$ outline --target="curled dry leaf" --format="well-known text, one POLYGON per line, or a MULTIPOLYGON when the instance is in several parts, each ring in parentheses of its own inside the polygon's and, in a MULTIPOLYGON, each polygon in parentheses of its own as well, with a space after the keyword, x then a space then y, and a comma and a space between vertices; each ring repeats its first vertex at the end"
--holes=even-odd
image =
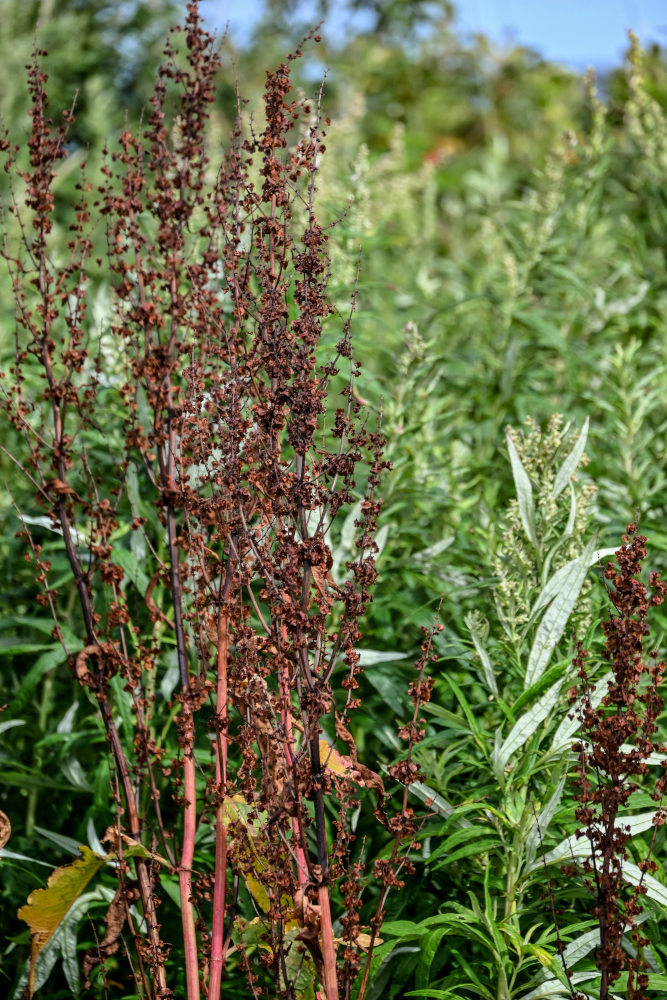
POLYGON ((0 811, 0 849, 6 845, 11 835, 11 824, 9 819, 4 812, 0 811))
POLYGON ((89 657, 100 652, 100 646, 96 643, 85 646, 78 654, 75 663, 75 672, 78 679, 81 683, 85 683, 89 680, 90 674, 90 670, 88 666, 88 661, 89 657))
POLYGON ((95 966, 118 951, 120 944, 121 933, 127 916, 128 906, 125 894, 126 886, 119 885, 105 917, 106 932, 102 941, 95 947, 88 950, 83 960, 83 969, 85 980, 84 989, 90 989, 90 976, 95 966))

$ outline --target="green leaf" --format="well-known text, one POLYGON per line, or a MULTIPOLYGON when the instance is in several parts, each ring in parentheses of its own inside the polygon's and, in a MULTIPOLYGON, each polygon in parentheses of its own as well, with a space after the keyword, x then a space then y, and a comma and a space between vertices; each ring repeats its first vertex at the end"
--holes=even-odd
MULTIPOLYGON (((409 997, 428 997, 434 1000, 461 1000, 460 994, 454 992, 450 990, 446 990, 429 988, 430 989, 421 989, 407 992, 405 995, 409 997)), ((467 983, 462 983, 456 988, 461 989, 465 987, 469 987, 475 989, 475 984, 467 983)))
POLYGON ((122 568, 126 576, 134 585, 141 596, 145 595, 150 581, 140 564, 130 550, 124 548, 119 545, 112 548, 112 561, 122 568))
POLYGON ((535 549, 539 549, 535 526, 535 510, 531 483, 527 473, 522 463, 513 440, 508 434, 506 439, 516 491, 521 521, 525 532, 535 549))
MULTIPOLYGON (((653 876, 641 872, 638 866, 628 861, 623 861, 623 876, 625 880, 635 885, 639 885, 640 881, 646 890, 646 894, 649 898, 667 908, 667 887, 660 882, 653 876)), ((637 829, 632 833, 643 832, 637 829)), ((642 829, 647 829, 650 827, 645 827, 642 829)))
POLYGON ((26 724, 26 720, 22 719, 8 719, 0 723, 0 734, 9 730, 26 724))
POLYGON ((568 484, 573 476, 576 472, 584 452, 589 426, 589 419, 587 416, 584 424, 575 444, 570 454, 566 457, 555 478, 552 495, 554 499, 558 497, 568 484))
MULTIPOLYGON (((579 717, 579 712, 583 706, 584 698, 582 697, 571 707, 567 715, 559 725, 554 735, 550 749, 550 753, 559 752, 569 747, 573 736, 578 730, 581 724, 579 717)), ((597 708, 607 692, 609 683, 613 678, 613 673, 609 670, 603 677, 598 680, 589 692, 590 702, 593 708, 597 708)))
MULTIPOLYGON (((478 836, 478 838, 461 847, 453 852, 433 866, 433 870, 439 870, 447 866, 464 858, 476 855, 482 858, 493 850, 503 849, 503 845, 497 836, 478 836)), ((439 849, 438 853, 442 853, 439 849)))
POLYGON ((160 880, 160 887, 176 906, 180 908, 181 904, 180 888, 177 880, 166 877, 161 875, 160 880))
POLYGON ((396 959, 402 954, 413 954, 419 951, 419 946, 397 945, 390 953, 383 957, 381 961, 373 971, 370 987, 365 996, 365 1000, 379 1000, 384 997, 387 986, 390 982, 394 985, 398 977, 400 966, 396 969, 392 968, 396 959))
POLYGON ((498 697, 499 693, 494 669, 489 656, 484 646, 484 637, 479 629, 477 616, 472 613, 465 616, 465 623, 470 633, 476 651, 480 659, 485 680, 488 688, 495 697, 498 697))
POLYGON ((451 851, 460 845, 472 842, 478 843, 485 838, 493 837, 498 840, 496 835, 487 828, 469 824, 466 828, 457 830, 432 852, 430 859, 432 861, 451 851))
POLYGON ((79 851, 79 842, 74 839, 58 833, 50 831, 40 826, 35 825, 34 829, 37 833, 57 846, 64 852, 69 855, 76 855, 79 851))
MULTIPOLYGON (((11 627, 30 628, 45 634, 51 636, 54 628, 54 624, 52 618, 39 618, 27 616, 6 616, 0 622, 0 630, 11 627)), ((80 640, 71 629, 66 626, 61 624, 59 626, 66 645, 75 647, 80 646, 80 640)))
MULTIPOLYGON (((375 668, 366 672, 365 677, 368 682, 378 692, 385 704, 399 714, 405 710, 406 701, 412 709, 412 705, 408 702, 405 682, 399 673, 391 668, 382 666, 383 660, 377 660, 375 668)), ((362 658, 361 664, 366 666, 362 658)))
POLYGON ((499 782, 503 783, 505 767, 515 752, 525 744, 549 715, 558 701, 562 684, 562 679, 548 689, 535 705, 517 721, 506 738, 496 751, 494 747, 493 760, 494 774, 499 782))
POLYGON ((404 653, 384 651, 368 649, 359 649, 355 651, 359 654, 359 664, 365 667, 372 666, 380 663, 393 662, 407 658, 408 654, 404 653))
POLYGON ((66 654, 62 646, 58 644, 43 652, 24 675, 18 690, 11 702, 8 709, 11 714, 15 715, 23 711, 44 674, 66 662, 66 654))
MULTIPOLYGON (((589 857, 591 853, 591 845, 587 835, 577 838, 574 834, 562 841, 542 858, 536 859, 527 869, 528 874, 541 866, 589 857)), ((623 877, 628 881, 638 884, 641 877, 648 891, 648 895, 667 906, 667 888, 647 874, 642 875, 641 870, 634 864, 623 861, 623 877), (653 896, 649 888, 649 881, 652 885, 653 896)), ((619 815, 616 820, 616 827, 628 828, 631 837, 651 829, 659 810, 627 816, 619 815)))
POLYGON ((600 932, 598 927, 595 928, 580 935, 564 949, 561 964, 568 968, 574 965, 593 951, 600 943, 600 932))
POLYGON ((24 861, 40 865, 53 869, 55 866, 40 860, 23 854, 10 851, 3 847, 0 851, 0 862, 6 859, 24 861))
POLYGON ((571 998, 571 992, 567 986, 563 986, 558 980, 553 979, 547 981, 535 988, 517 998, 517 1000, 566 1000, 566 998, 571 998))
POLYGON ((389 935, 404 938, 409 936, 416 937, 420 936, 419 924, 406 920, 396 920, 394 921, 388 921, 382 924, 382 930, 381 932, 383 937, 389 935))
MULTIPOLYGON (((428 807, 434 812, 448 818, 452 818, 456 817, 457 807, 451 805, 449 802, 428 786, 420 782, 415 782, 408 786, 410 793, 414 794, 425 803, 428 802, 428 807)), ((456 820, 457 825, 468 827, 472 824, 462 816, 456 820)))
POLYGON ((65 918, 61 924, 60 946, 63 972, 71 992, 77 997, 80 988, 79 965, 77 957, 77 927, 73 920, 65 918))
POLYGON ((450 675, 445 675, 443 679, 447 685, 451 688, 463 711, 469 726, 469 730, 477 739, 479 744, 484 748, 486 747, 486 741, 478 722, 470 706, 461 689, 450 675))
POLYGON ((532 686, 548 666, 553 650, 560 639, 578 598, 588 571, 592 554, 595 550, 595 540, 591 539, 579 558, 570 563, 567 575, 563 577, 561 587, 544 614, 536 633, 529 657, 525 678, 525 688, 532 686))
POLYGON ((18 912, 18 918, 28 923, 31 933, 31 953, 28 986, 29 998, 35 994, 35 966, 38 958, 71 907, 94 876, 108 859, 97 854, 85 846, 80 846, 80 856, 70 864, 57 869, 50 875, 46 888, 34 890, 30 895, 27 902, 18 912))
POLYGON ((555 790, 547 803, 537 817, 525 840, 524 865, 529 866, 535 860, 538 850, 544 842, 551 822, 561 801, 567 778, 567 769, 564 768, 555 790))
POLYGON ((52 649, 51 645, 47 645, 42 643, 37 643, 26 640, 22 641, 10 637, 0 639, 0 656, 17 655, 21 655, 33 652, 41 652, 52 649))
POLYGON ((421 955, 416 974, 416 984, 419 989, 428 985, 431 967, 436 954, 440 946, 441 940, 450 930, 445 926, 436 929, 427 934, 422 943, 421 955))
POLYGON ((555 684, 571 667, 571 660, 564 660, 548 669, 529 689, 523 691, 511 707, 512 715, 515 718, 523 710, 524 706, 533 702, 548 688, 555 684))
MULTIPOLYGON (((531 619, 543 607, 547 605, 568 583, 570 578, 581 558, 579 555, 557 570, 545 585, 531 608, 531 619)), ((602 559, 615 554, 615 548, 606 548, 592 551, 588 567, 595 565, 602 559)))
POLYGON ((60 781, 55 781, 53 776, 21 765, 14 761, 14 770, 2 772, 2 783, 25 788, 44 788, 81 793, 85 789, 60 781))
POLYGON ((121 737, 124 742, 131 742, 134 736, 134 718, 131 692, 125 689, 126 685, 124 679, 121 675, 117 674, 111 678, 110 687, 114 697, 113 700, 114 708, 119 714, 122 725, 119 727, 121 732, 121 737))

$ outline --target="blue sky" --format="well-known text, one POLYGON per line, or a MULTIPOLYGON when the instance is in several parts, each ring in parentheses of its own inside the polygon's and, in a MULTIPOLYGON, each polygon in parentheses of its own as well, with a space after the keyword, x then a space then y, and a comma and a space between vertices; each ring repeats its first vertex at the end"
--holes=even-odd
MULTIPOLYGON (((667 0, 458 0, 459 26, 468 31, 482 31, 498 43, 512 40, 535 47, 547 57, 578 69, 585 69, 589 64, 600 70, 618 64, 626 47, 627 29, 632 28, 644 43, 655 40, 667 46, 667 0)), ((261 0, 203 0, 201 6, 205 17, 220 31, 229 20, 232 36, 241 40, 258 17, 263 5, 261 0)), ((334 13, 331 27, 337 34, 345 30, 345 24, 334 13)))

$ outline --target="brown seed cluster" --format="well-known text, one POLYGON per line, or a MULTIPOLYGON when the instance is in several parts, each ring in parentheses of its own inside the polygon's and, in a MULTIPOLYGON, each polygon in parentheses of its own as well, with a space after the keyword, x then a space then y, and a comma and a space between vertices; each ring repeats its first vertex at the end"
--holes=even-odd
MULTIPOLYGON (((603 654, 613 672, 606 693, 597 707, 592 704, 586 661, 587 651, 580 646, 574 662, 580 679, 580 703, 581 739, 573 748, 578 757, 576 787, 578 835, 589 838, 592 857, 584 864, 588 885, 595 897, 594 914, 599 923, 601 943, 596 956, 601 975, 601 997, 606 998, 623 971, 628 970, 628 997, 641 1000, 648 997, 648 977, 641 949, 649 943, 636 926, 646 886, 628 884, 623 877, 623 861, 629 858, 630 828, 623 822, 622 813, 632 809, 632 797, 640 788, 639 781, 649 775, 648 757, 667 750, 656 738, 663 700, 658 691, 666 665, 657 661, 654 653, 647 657, 644 649, 649 635, 649 608, 664 602, 667 586, 654 571, 649 576, 648 587, 640 578, 642 563, 646 557, 645 538, 637 533, 636 524, 631 524, 613 563, 606 565, 604 572, 615 613, 601 625, 606 638, 603 654), (622 947, 622 937, 630 930, 638 955, 630 957, 622 947)), ((667 817, 662 805, 667 785, 664 775, 656 781, 650 794, 657 805, 653 834, 667 817)), ((649 855, 639 866, 645 874, 657 870, 649 855)))
MULTIPOLYGON (((361 860, 347 866, 354 837, 347 819, 366 788, 377 797, 376 815, 394 834, 395 852, 377 873, 385 890, 400 883, 399 846, 416 828, 405 798, 400 816, 386 819, 383 781, 359 760, 347 718, 358 704, 360 622, 376 579, 374 535, 381 505, 376 492, 386 466, 381 433, 369 430, 355 384, 360 370, 352 355, 349 320, 337 316, 328 298, 327 234, 315 211, 316 178, 326 129, 318 104, 304 108, 291 97, 291 57, 266 77, 264 127, 247 135, 240 115, 220 165, 212 164, 206 142, 220 60, 213 38, 203 28, 196 3, 188 3, 184 32, 186 61, 182 66, 175 34, 168 43, 143 133, 127 128, 106 152, 103 185, 95 192, 82 174, 66 260, 57 249, 53 179, 66 153, 72 110, 55 126, 49 116, 41 51, 28 70, 33 106, 29 172, 18 172, 15 149, 3 138, 7 171, 25 186, 24 207, 8 206, 22 220, 23 246, 2 248, 13 278, 17 319, 17 356, 3 398, 4 410, 25 441, 23 469, 63 543, 80 603, 80 645, 66 649, 73 674, 96 697, 113 759, 117 821, 110 829, 118 852, 137 841, 150 845, 155 855, 119 865, 120 884, 99 949, 86 959, 86 975, 118 949, 130 902, 139 901, 146 918, 145 936, 129 921, 136 948, 136 975, 149 996, 172 997, 169 951, 157 914, 161 863, 179 875, 187 997, 218 997, 232 935, 255 997, 261 992, 238 911, 239 886, 250 896, 263 928, 259 957, 289 997, 304 966, 329 1000, 348 993, 360 966, 361 860), (356 558, 348 562, 346 579, 332 579, 331 528, 361 497, 356 558), (103 269, 111 285, 113 311, 105 339, 96 339, 86 311, 92 273, 103 269), (215 869, 201 872, 195 864, 195 838, 204 823, 215 831, 215 869), (159 691, 173 662, 179 678, 173 697, 176 738, 169 738, 159 691), (134 713, 133 739, 120 738, 114 693, 118 677, 134 713), (330 889, 341 881, 343 945, 336 955, 330 889), (94 221, 101 219, 107 235, 106 259, 92 261, 94 221), (334 356, 322 356, 321 339, 326 324, 340 327, 334 356), (324 733, 346 749, 345 758, 322 738, 324 733), (329 827, 325 805, 338 817, 329 827)), ((39 543, 26 524, 23 533, 44 602, 57 619, 61 606, 39 543)), ((430 653, 430 636, 411 691, 416 715, 402 734, 411 746, 422 736, 419 707, 431 694, 424 672, 430 653)), ((406 787, 419 776, 409 756, 393 773, 406 787)))

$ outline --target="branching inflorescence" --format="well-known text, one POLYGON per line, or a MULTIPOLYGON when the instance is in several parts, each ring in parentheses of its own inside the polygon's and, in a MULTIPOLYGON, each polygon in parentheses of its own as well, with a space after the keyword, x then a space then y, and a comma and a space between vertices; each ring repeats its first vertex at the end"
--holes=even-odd
MULTIPOLYGON (((175 39, 168 45, 143 136, 124 130, 104 169, 106 180, 95 196, 84 175, 65 261, 50 246, 54 215, 53 177, 66 153, 70 112, 55 127, 49 118, 39 51, 29 72, 34 115, 29 170, 19 175, 26 189, 21 249, 4 240, 17 304, 17 359, 4 397, 6 413, 27 444, 24 469, 65 548, 81 607, 81 646, 66 649, 73 674, 98 702, 112 758, 117 820, 109 835, 119 853, 137 841, 152 848, 151 857, 134 856, 136 882, 121 863, 122 892, 98 958, 113 953, 130 903, 138 899, 146 921, 144 935, 130 919, 138 957, 137 980, 149 996, 173 996, 173 977, 157 911, 160 876, 178 873, 187 998, 219 997, 229 955, 246 968, 254 995, 260 993, 264 964, 283 996, 294 997, 296 978, 307 975, 328 1000, 348 994, 361 965, 358 916, 363 862, 358 856, 341 887, 341 942, 334 937, 331 888, 345 876, 353 836, 345 819, 365 786, 377 794, 377 816, 385 822, 383 781, 359 761, 347 718, 357 704, 359 623, 376 578, 374 533, 380 506, 376 491, 385 462, 381 434, 369 430, 353 387, 359 371, 352 358, 349 320, 343 320, 334 358, 323 362, 318 351, 324 324, 338 322, 327 296, 327 235, 315 213, 315 182, 326 124, 316 105, 290 100, 290 60, 266 77, 264 130, 245 139, 240 115, 220 170, 211 167, 205 141, 219 63, 216 48, 191 2, 186 20, 187 66, 179 69, 175 39), (338 512, 362 494, 357 550, 345 580, 333 580, 328 533, 338 512), (112 281, 112 348, 96 346, 85 308, 94 269, 112 281), (176 754, 169 750, 159 688, 173 663, 179 676, 171 707, 178 734, 176 754), (255 906, 260 965, 253 964, 236 903, 243 884, 255 906), (200 871, 194 852, 206 825, 213 830, 215 865, 200 871), (94 257, 91 217, 103 215, 107 232, 107 261, 94 257), (130 698, 134 732, 120 734, 114 707, 118 697, 130 698), (140 567, 130 561, 125 523, 144 554, 140 567)), ((59 638, 58 601, 39 542, 23 527, 41 588, 38 600, 50 606, 59 638)), ((415 834, 407 802, 391 827, 398 843, 415 834)), ((403 862, 397 849, 376 875, 388 890, 403 862)), ((418 739, 418 709, 431 690, 421 668, 414 721, 405 739, 418 739)), ((407 785, 417 778, 409 759, 397 777, 407 785)), ((3 142, 11 173, 18 150, 3 142)), ((17 194, 8 210, 19 216, 17 194)))
MULTIPOLYGON (((639 863, 642 879, 636 884, 624 872, 631 830, 623 813, 632 807, 632 797, 639 789, 641 779, 649 774, 649 757, 667 750, 655 737, 663 701, 658 690, 665 668, 664 661, 656 662, 656 653, 651 653, 647 664, 644 648, 649 632, 649 608, 663 602, 667 587, 655 572, 650 573, 648 587, 639 577, 646 553, 644 536, 636 534, 636 524, 631 524, 613 563, 606 565, 604 572, 615 613, 601 625, 606 638, 603 655, 611 667, 606 693, 597 707, 593 704, 586 663, 587 651, 580 646, 574 665, 578 668, 582 691, 578 712, 581 722, 582 739, 572 747, 578 756, 576 798, 579 804, 574 814, 581 825, 578 835, 589 838, 592 856, 583 864, 595 899, 594 914, 599 923, 600 945, 597 951, 597 965, 601 973, 600 997, 605 998, 623 970, 628 969, 628 997, 641 1000, 647 997, 648 978, 641 950, 649 943, 637 927, 646 876, 658 868, 650 858, 639 863), (623 936, 629 932, 635 945, 636 956, 628 955, 622 946, 623 936)), ((649 793, 658 806, 653 817, 653 835, 667 817, 662 805, 667 783, 661 776, 649 793)))

